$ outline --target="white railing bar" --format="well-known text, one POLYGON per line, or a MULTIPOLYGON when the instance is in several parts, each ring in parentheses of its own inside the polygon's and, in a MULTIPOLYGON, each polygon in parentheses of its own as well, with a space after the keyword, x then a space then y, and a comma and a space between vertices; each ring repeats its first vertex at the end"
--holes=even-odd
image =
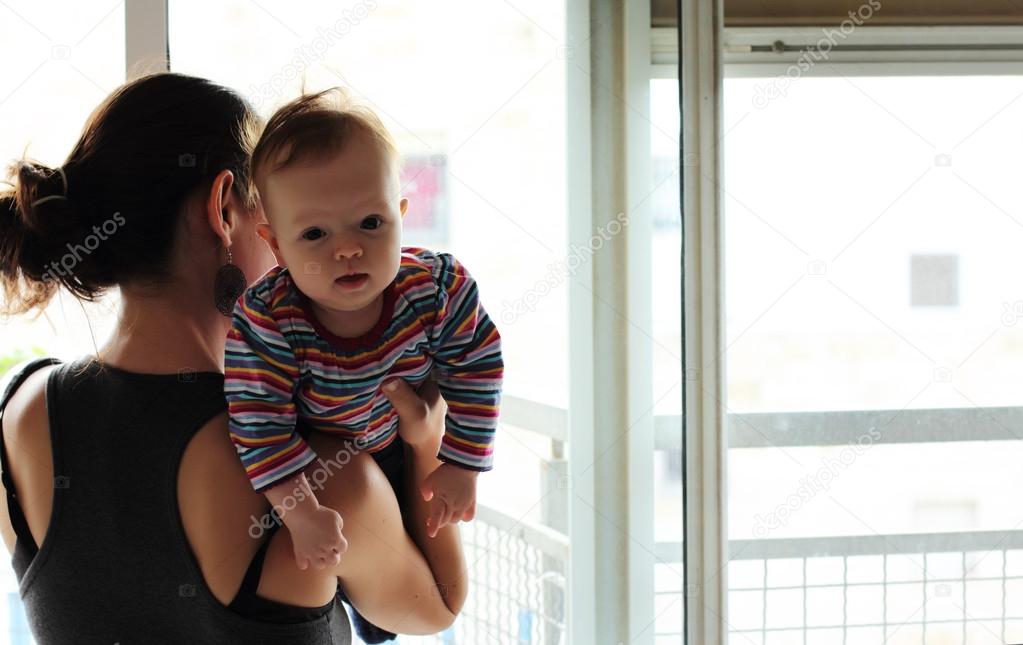
MULTIPOLYGON (((977 551, 1023 549, 1023 531, 978 531, 974 532, 901 534, 748 540, 729 540, 729 560, 775 559, 866 555, 935 553, 977 551)), ((682 542, 657 542, 655 548, 656 557, 661 563, 675 564, 681 561, 682 542)))
MULTIPOLYGON (((478 504, 475 520, 493 527, 504 533, 521 540, 536 548, 542 553, 566 563, 569 557, 569 542, 568 537, 548 527, 534 523, 520 520, 492 507, 478 504)), ((488 547, 480 541, 476 548, 486 551, 488 547)))
POLYGON ((727 416, 729 448, 737 448, 847 445, 852 442, 868 442, 872 444, 933 443, 978 441, 1023 440, 1023 407, 941 408, 902 410, 873 410, 731 414, 727 416))
POLYGON ((564 442, 568 440, 567 425, 567 411, 562 408, 531 400, 506 394, 502 396, 500 415, 501 423, 564 442))
MULTIPOLYGON (((875 444, 940 443, 967 441, 990 441, 1023 440, 1023 407, 939 408, 904 410, 869 410, 727 414, 728 448, 749 448, 845 445, 862 440, 875 444)), ((567 412, 562 408, 517 397, 505 396, 502 403, 501 423, 559 441, 567 441, 567 412)), ((655 450, 681 451, 682 424, 680 415, 656 415, 655 420, 655 450)))
MULTIPOLYGON (((922 578, 902 580, 877 580, 866 582, 847 582, 819 583, 800 585, 761 586, 729 587, 729 591, 785 591, 864 586, 876 587, 881 586, 893 586, 911 584, 921 584, 925 582, 922 578)), ((928 577, 926 581, 928 584, 945 582, 952 583, 963 583, 964 577, 928 577)), ((970 583, 992 581, 1000 582, 1004 579, 999 576, 976 577, 968 576, 965 580, 970 583)), ((674 590, 655 592, 655 595, 677 595, 681 590, 674 590)), ((1023 576, 1007 576, 1004 580, 1023 580, 1023 576)))
MULTIPOLYGON (((841 629, 859 628, 904 626, 921 625, 961 624, 965 622, 1001 620, 999 616, 987 618, 972 616, 966 619, 958 618, 929 620, 925 622, 921 620, 895 621, 884 623, 872 622, 823 625, 809 625, 755 628, 729 630, 729 634, 759 634, 765 632, 774 632, 800 630, 841 629)), ((1023 618, 1022 616, 1007 616, 1006 620, 1017 620, 1023 618)), ((671 635, 667 633, 662 635, 671 635)))

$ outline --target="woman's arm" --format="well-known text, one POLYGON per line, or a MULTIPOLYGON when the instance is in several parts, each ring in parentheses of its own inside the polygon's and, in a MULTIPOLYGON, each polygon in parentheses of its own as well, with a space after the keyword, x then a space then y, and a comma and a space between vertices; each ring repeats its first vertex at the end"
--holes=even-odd
MULTIPOLYGON (((343 530, 350 546, 333 569, 300 571, 295 566, 289 531, 277 531, 270 546, 259 594, 270 599, 295 603, 295 589, 306 589, 310 594, 303 604, 313 606, 323 603, 324 590, 337 582, 324 585, 323 574, 329 572, 340 579, 349 598, 367 620, 384 629, 405 634, 430 634, 442 631, 452 624, 465 601, 467 570, 457 525, 446 526, 432 539, 426 533, 427 506, 416 486, 437 463, 436 452, 411 451, 406 462, 407 499, 406 512, 409 530, 403 525, 400 507, 387 479, 369 454, 356 453, 352 445, 321 433, 312 433, 307 441, 320 457, 312 467, 331 471, 317 495, 320 502, 338 510, 343 518, 343 530)), ((424 386, 421 397, 402 381, 394 392, 386 392, 398 412, 403 436, 415 431, 435 435, 438 445, 443 429, 445 406, 435 385, 424 386)))
POLYGON ((426 382, 417 394, 403 381, 399 381, 395 391, 383 391, 399 414, 402 438, 425 438, 421 443, 406 443, 405 516, 406 528, 429 562, 439 590, 449 610, 457 615, 463 607, 468 591, 467 567, 459 533, 454 522, 438 530, 436 536, 430 537, 431 526, 427 521, 431 516, 431 506, 422 496, 423 481, 443 463, 438 457, 447 418, 447 405, 441 397, 438 385, 431 380, 426 382))
MULTIPOLYGON (((355 539, 379 539, 391 549, 394 557, 381 564, 347 558, 354 571, 341 575, 346 591, 364 616, 372 622, 391 631, 407 633, 434 633, 450 626, 465 602, 467 591, 467 568, 457 525, 444 526, 433 538, 428 536, 427 519, 430 507, 420 493, 420 484, 441 462, 436 458, 443 433, 446 407, 437 387, 432 381, 424 385, 418 394, 403 381, 392 391, 383 391, 399 414, 402 436, 424 438, 413 446, 406 445, 405 526, 384 522, 356 527, 346 522, 346 534, 363 533, 355 539), (394 590, 404 590, 403 602, 395 602, 381 581, 394 590), (403 553, 409 546, 416 551, 411 557, 403 553), (362 575, 368 584, 358 584, 362 575)), ((350 517, 358 522, 363 518, 350 517)))

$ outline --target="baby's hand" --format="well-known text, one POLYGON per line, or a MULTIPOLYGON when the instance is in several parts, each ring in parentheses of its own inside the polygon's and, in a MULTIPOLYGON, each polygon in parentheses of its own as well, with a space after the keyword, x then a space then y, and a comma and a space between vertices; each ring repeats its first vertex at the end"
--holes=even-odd
POLYGON ((299 569, 304 570, 311 564, 318 569, 339 564, 341 554, 347 550, 348 544, 342 533, 343 521, 340 515, 334 510, 323 505, 307 513, 294 514, 290 517, 286 517, 293 544, 295 558, 299 569))
POLYGON ((470 521, 474 518, 476 503, 476 486, 477 472, 447 463, 443 463, 424 480, 421 489, 425 501, 430 502, 427 524, 429 537, 435 537, 442 526, 463 521, 470 521))

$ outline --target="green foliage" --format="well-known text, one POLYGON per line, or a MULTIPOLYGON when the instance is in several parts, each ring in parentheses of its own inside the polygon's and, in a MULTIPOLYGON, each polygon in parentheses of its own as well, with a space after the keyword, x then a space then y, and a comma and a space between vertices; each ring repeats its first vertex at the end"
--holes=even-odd
POLYGON ((9 354, 0 357, 0 379, 11 368, 21 362, 32 358, 46 356, 46 352, 40 348, 33 346, 30 350, 26 351, 20 348, 9 354))

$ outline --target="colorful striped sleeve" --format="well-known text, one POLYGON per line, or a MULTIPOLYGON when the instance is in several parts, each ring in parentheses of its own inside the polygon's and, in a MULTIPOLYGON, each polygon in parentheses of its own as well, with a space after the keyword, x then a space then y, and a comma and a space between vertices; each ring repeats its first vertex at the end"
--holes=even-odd
POLYGON ((438 287, 435 316, 432 327, 431 344, 435 361, 438 386, 448 406, 445 432, 438 459, 475 471, 487 471, 493 468, 493 441, 497 425, 503 377, 503 365, 500 334, 480 302, 477 285, 466 269, 451 255, 438 252, 433 273, 438 287))
POLYGON ((230 435, 255 491, 263 492, 297 473, 316 458, 316 454, 295 430, 297 419, 294 393, 299 374, 293 351, 271 314, 270 309, 255 289, 250 289, 234 308, 232 327, 227 338, 225 357, 225 393, 228 403, 230 435))

